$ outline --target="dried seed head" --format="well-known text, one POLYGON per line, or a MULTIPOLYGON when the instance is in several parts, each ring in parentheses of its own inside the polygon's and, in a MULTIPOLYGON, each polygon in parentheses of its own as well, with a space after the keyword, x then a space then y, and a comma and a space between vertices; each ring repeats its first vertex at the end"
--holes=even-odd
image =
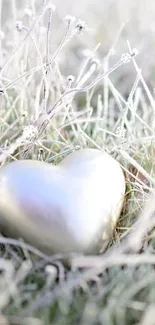
POLYGON ((66 20, 68 24, 75 23, 76 21, 76 20, 75 16, 67 15, 64 17, 65 22, 66 20))
POLYGON ((110 54, 109 52, 110 56, 112 56, 116 54, 116 50, 113 48, 111 48, 110 50, 110 54))
POLYGON ((56 6, 53 4, 51 0, 48 0, 47 3, 46 8, 44 9, 48 10, 52 10, 50 11, 54 12, 56 11, 56 6))
POLYGON ((27 117, 28 114, 27 111, 23 111, 21 115, 21 117, 27 117))
POLYGON ((16 27, 17 31, 21 32, 20 31, 23 29, 23 22, 21 21, 17 21, 16 23, 16 27))
POLYGON ((139 53, 139 51, 135 48, 133 48, 132 52, 132 56, 137 56, 139 53))
POLYGON ((24 140, 28 140, 29 141, 33 139, 37 136, 38 132, 37 128, 33 125, 28 125, 30 126, 25 126, 23 132, 23 138, 24 140))
POLYGON ((75 80, 75 77, 72 75, 68 75, 67 78, 67 82, 70 87, 75 80))
POLYGON ((128 53, 123 53, 121 57, 121 62, 122 60, 124 64, 129 63, 131 60, 131 55, 128 53))
POLYGON ((27 7, 26 9, 25 7, 24 13, 25 11, 25 15, 28 15, 26 16, 32 17, 33 13, 31 9, 27 7))
POLYGON ((120 126, 118 126, 116 130, 116 133, 120 138, 124 139, 126 135, 126 129, 124 127, 120 126))
POLYGON ((85 29, 86 30, 87 29, 87 25, 86 24, 83 20, 79 19, 76 24, 76 27, 79 31, 80 32, 84 30, 85 29))
POLYGON ((44 149, 43 148, 39 148, 39 154, 43 154, 44 153, 44 149))
POLYGON ((38 160, 42 160, 40 161, 44 160, 44 149, 43 148, 39 148, 38 153, 38 160))

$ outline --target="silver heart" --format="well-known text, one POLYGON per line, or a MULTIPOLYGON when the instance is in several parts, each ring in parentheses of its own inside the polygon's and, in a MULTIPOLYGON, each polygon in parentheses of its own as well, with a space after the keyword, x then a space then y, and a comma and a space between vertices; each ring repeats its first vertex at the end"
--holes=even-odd
POLYGON ((17 237, 21 237, 27 242, 47 253, 79 252, 90 253, 98 252, 99 248, 105 249, 109 241, 121 211, 125 192, 125 181, 123 173, 120 166, 116 160, 106 153, 95 149, 82 149, 69 155, 58 165, 54 166, 45 162, 28 160, 21 160, 10 163, 2 167, 0 171, 0 226, 3 231, 12 236, 17 237))

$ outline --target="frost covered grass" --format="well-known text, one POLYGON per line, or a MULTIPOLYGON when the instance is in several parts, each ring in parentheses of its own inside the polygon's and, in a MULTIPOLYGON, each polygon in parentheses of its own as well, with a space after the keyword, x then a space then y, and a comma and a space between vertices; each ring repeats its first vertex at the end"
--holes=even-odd
MULTIPOLYGON (((152 324, 155 314, 155 276, 154 197, 153 191, 155 168, 154 164, 155 118, 155 108, 154 93, 147 75, 147 83, 142 73, 143 67, 138 64, 139 51, 131 46, 130 41, 125 40, 126 51, 118 58, 116 54, 122 34, 126 27, 125 23, 120 26, 107 53, 103 55, 99 44, 94 39, 91 27, 82 20, 70 15, 60 18, 54 5, 49 1, 43 1, 37 9, 37 2, 32 1, 31 6, 17 9, 16 1, 12 0, 10 3, 12 15, 2 23, 0 37, 0 100, 1 104, 0 123, 0 142, 1 146, 0 157, 1 165, 13 160, 26 158, 43 160, 56 164, 67 154, 80 147, 92 147, 107 151, 121 163, 126 179, 126 198, 121 216, 107 251, 99 256, 68 256, 70 267, 63 265, 64 256, 46 256, 34 248, 18 240, 0 237, 1 248, 0 271, 0 324, 46 325, 51 324, 109 325, 152 324), (126 83, 125 69, 127 69, 131 87, 121 88, 122 82, 126 83)), ((5 2, 1 1, 1 17, 5 2)))

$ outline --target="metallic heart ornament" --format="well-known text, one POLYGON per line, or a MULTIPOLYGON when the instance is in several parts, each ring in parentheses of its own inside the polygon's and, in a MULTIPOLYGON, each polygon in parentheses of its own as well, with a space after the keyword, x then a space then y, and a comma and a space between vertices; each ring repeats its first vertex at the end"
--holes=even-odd
POLYGON ((105 249, 111 237, 122 208, 125 191, 125 179, 119 163, 108 154, 99 150, 93 149, 82 149, 69 155, 65 158, 56 166, 41 161, 27 160, 21 160, 9 163, 0 169, 0 229, 9 235, 18 238, 23 238, 26 242, 31 244, 43 251, 49 254, 74 252, 91 253, 99 252, 100 248, 105 249))

